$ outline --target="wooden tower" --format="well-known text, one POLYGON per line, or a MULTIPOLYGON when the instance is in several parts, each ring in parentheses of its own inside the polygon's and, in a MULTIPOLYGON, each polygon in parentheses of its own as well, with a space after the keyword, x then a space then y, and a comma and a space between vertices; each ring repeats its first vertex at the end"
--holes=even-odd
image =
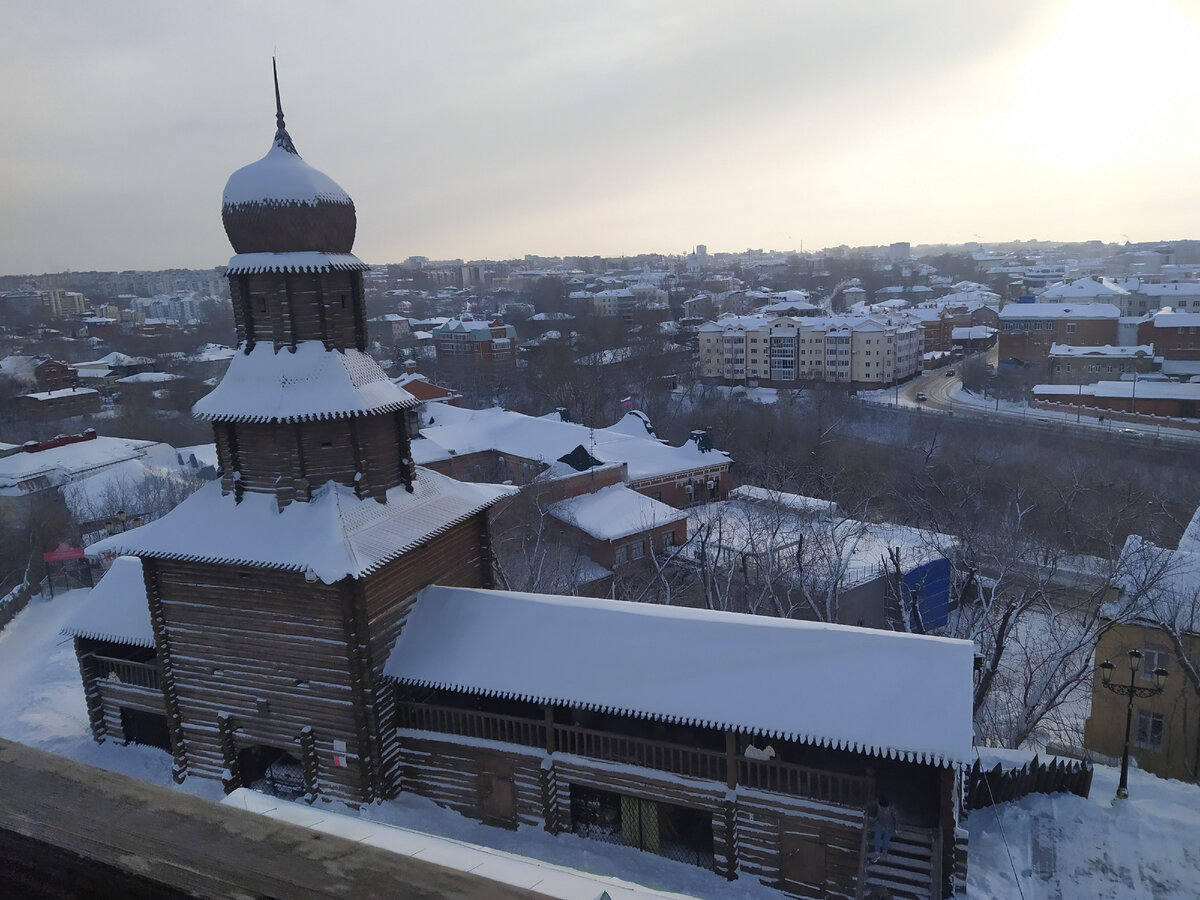
POLYGON ((487 510, 508 488, 461 483, 412 466, 407 411, 417 403, 367 355, 362 276, 366 266, 351 253, 356 225, 353 201, 335 182, 300 159, 285 126, 276 81, 277 131, 267 156, 233 173, 225 188, 222 219, 236 254, 227 266, 240 349, 222 382, 195 406, 194 414, 212 422, 220 466, 220 481, 202 489, 161 520, 111 538, 92 549, 141 557, 163 685, 176 776, 220 777, 228 789, 266 779, 297 782, 297 792, 364 802, 390 795, 398 782, 391 692, 382 688, 382 666, 417 590, 431 583, 491 587, 487 510))

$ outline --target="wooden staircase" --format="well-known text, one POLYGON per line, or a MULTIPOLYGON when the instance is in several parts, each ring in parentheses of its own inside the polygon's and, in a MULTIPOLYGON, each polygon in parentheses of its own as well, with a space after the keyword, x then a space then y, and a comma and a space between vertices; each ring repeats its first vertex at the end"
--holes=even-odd
POLYGON ((865 855, 858 896, 865 899, 880 896, 903 900, 937 900, 941 892, 934 887, 940 880, 940 869, 937 842, 937 830, 899 825, 890 842, 887 853, 878 860, 872 861, 871 839, 869 835, 864 839, 865 855))

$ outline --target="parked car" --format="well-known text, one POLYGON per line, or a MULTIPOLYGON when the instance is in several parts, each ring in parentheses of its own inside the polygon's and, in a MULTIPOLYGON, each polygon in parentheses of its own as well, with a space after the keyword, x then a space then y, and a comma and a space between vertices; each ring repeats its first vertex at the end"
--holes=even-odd
POLYGON ((1140 437, 1142 433, 1131 428, 1122 428, 1118 429, 1117 433, 1127 437, 1140 437))
POLYGON ((920 402, 927 401, 927 396, 925 392, 918 392, 915 399, 920 402))
POLYGON ((945 372, 945 376, 948 377, 952 377, 956 374, 954 369, 950 369, 945 372))

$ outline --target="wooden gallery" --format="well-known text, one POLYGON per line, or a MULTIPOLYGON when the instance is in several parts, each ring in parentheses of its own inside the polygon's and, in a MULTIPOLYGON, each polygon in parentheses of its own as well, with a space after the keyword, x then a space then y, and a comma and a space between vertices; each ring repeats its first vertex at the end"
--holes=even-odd
POLYGON ((634 846, 735 877, 752 877, 802 897, 864 897, 880 885, 897 897, 950 897, 965 877, 966 833, 958 824, 961 768, 971 751, 971 644, 857 628, 585 598, 493 591, 488 510, 513 488, 460 482, 412 464, 409 409, 417 403, 366 354, 362 264, 351 252, 356 226, 354 204, 336 183, 301 160, 277 110, 278 127, 267 155, 229 177, 222 218, 236 254, 227 266, 240 348, 221 383, 194 408, 213 427, 222 475, 163 518, 98 542, 90 552, 121 555, 71 626, 95 738, 158 744, 173 754, 175 778, 204 777, 306 801, 380 802, 408 790, 498 827, 528 824, 634 846), (886 854, 872 854, 873 808, 886 795, 899 821, 886 854))

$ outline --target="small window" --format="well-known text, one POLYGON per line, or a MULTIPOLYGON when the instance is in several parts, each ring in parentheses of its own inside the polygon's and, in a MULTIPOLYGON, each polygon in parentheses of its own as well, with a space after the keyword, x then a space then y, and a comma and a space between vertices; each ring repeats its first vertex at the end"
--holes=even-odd
POLYGON ((1166 668, 1169 657, 1169 651, 1166 646, 1148 642, 1142 649, 1142 660, 1140 674, 1142 680, 1153 681, 1153 673, 1156 668, 1166 668))
POLYGON ((644 557, 645 553, 645 541, 636 541, 629 545, 630 553, 630 557, 633 559, 639 559, 644 557))
POLYGON ((1153 750, 1161 750, 1163 741, 1164 717, 1160 714, 1145 710, 1138 710, 1137 723, 1137 731, 1135 743, 1137 747, 1153 750))
POLYGON ((620 566, 624 564, 628 561, 628 548, 625 546, 620 546, 616 548, 614 558, 614 566, 620 566))

